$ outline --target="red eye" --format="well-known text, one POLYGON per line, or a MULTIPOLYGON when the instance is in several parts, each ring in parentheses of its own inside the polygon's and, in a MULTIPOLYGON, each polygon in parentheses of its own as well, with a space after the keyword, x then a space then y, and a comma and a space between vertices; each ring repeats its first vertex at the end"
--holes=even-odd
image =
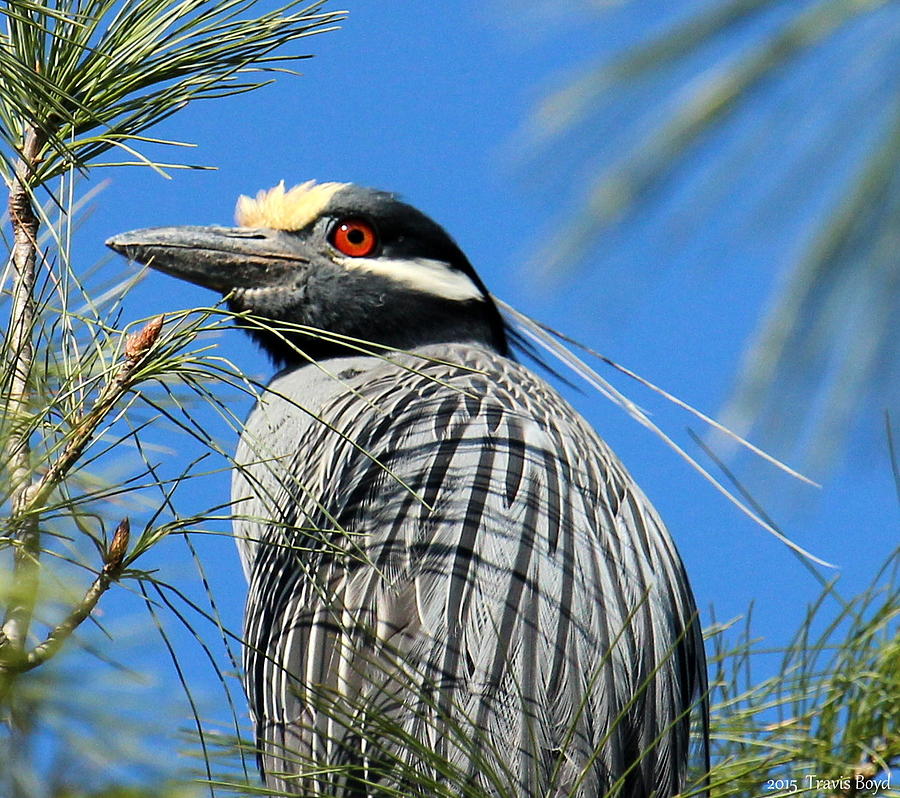
POLYGON ((339 222, 332 232, 332 244, 343 254, 354 257, 363 257, 369 255, 376 249, 378 242, 377 235, 372 225, 362 219, 346 219, 339 222))

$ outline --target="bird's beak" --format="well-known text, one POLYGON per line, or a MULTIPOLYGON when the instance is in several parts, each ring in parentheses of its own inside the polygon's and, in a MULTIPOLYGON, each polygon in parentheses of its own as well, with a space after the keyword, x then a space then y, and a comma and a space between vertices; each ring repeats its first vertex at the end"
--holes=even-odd
POLYGON ((182 226, 144 229, 119 234, 107 240, 105 245, 128 258, 195 284, 226 293, 235 288, 259 287, 275 283, 287 272, 302 268, 309 263, 309 256, 304 254, 302 241, 295 235, 282 231, 266 229, 182 226))

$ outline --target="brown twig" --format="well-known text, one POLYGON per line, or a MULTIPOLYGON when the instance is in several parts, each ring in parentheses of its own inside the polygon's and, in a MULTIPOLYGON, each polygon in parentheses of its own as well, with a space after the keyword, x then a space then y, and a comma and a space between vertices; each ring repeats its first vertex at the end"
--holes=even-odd
POLYGON ((76 605, 65 619, 55 626, 43 641, 22 657, 4 663, 3 667, 7 672, 20 673, 32 670, 45 662, 53 656, 81 623, 89 617, 103 594, 121 575, 130 536, 130 523, 126 517, 118 525, 104 558, 104 565, 80 602, 76 605))
POLYGON ((40 538, 37 519, 21 512, 32 477, 30 450, 30 427, 27 417, 29 401, 29 382, 34 361, 33 333, 35 318, 34 295, 39 220, 35 212, 30 187, 31 174, 38 160, 42 142, 34 128, 25 133, 24 145, 11 182, 9 197, 9 212, 14 238, 12 255, 13 273, 13 294, 10 324, 9 371, 11 378, 5 409, 14 425, 6 451, 12 487, 13 534, 19 541, 14 560, 15 595, 5 617, 2 630, 4 643, 20 651, 24 650, 37 587, 40 538))
POLYGON ((159 336, 164 320, 163 316, 157 316, 138 332, 129 336, 125 345, 125 358, 111 381, 104 386, 92 407, 74 426, 67 443, 58 459, 50 466, 41 479, 28 488, 20 509, 21 514, 32 513, 39 510, 50 493, 62 480, 76 462, 107 414, 133 385, 134 375, 144 356, 159 336))

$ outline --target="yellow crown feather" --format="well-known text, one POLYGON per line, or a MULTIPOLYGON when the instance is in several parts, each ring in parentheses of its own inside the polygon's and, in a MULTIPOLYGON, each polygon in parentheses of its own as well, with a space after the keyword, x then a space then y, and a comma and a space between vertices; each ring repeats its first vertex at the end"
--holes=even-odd
POLYGON ((285 190, 284 180, 271 189, 258 192, 255 198, 243 195, 238 198, 235 216, 238 225, 244 227, 286 230, 298 230, 305 227, 320 215, 336 192, 348 186, 348 183, 329 182, 317 184, 313 179, 285 190))

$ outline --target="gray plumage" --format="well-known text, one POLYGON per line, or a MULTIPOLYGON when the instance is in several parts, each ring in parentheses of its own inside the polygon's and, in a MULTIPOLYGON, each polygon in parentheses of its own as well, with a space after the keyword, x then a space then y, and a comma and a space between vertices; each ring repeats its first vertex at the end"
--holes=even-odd
MULTIPOLYGON (((690 706, 704 690, 702 643, 683 566, 659 517, 614 454, 556 392, 525 368, 480 347, 448 345, 426 347, 409 356, 342 358, 293 370, 276 378, 249 419, 240 446, 233 490, 237 512, 249 518, 236 526, 250 583, 246 660, 247 684, 267 774, 298 770, 284 759, 311 767, 315 761, 351 763, 362 751, 352 717, 335 723, 331 699, 348 694, 353 711, 392 712, 401 730, 441 754, 490 793, 487 769, 512 779, 513 795, 601 796, 621 777, 622 796, 674 795, 685 782, 690 706), (468 720, 483 734, 485 768, 471 766, 472 752, 447 730, 468 720)), ((311 789, 275 776, 272 786, 305 794, 311 789)), ((377 768, 377 739, 367 746, 377 768)))

